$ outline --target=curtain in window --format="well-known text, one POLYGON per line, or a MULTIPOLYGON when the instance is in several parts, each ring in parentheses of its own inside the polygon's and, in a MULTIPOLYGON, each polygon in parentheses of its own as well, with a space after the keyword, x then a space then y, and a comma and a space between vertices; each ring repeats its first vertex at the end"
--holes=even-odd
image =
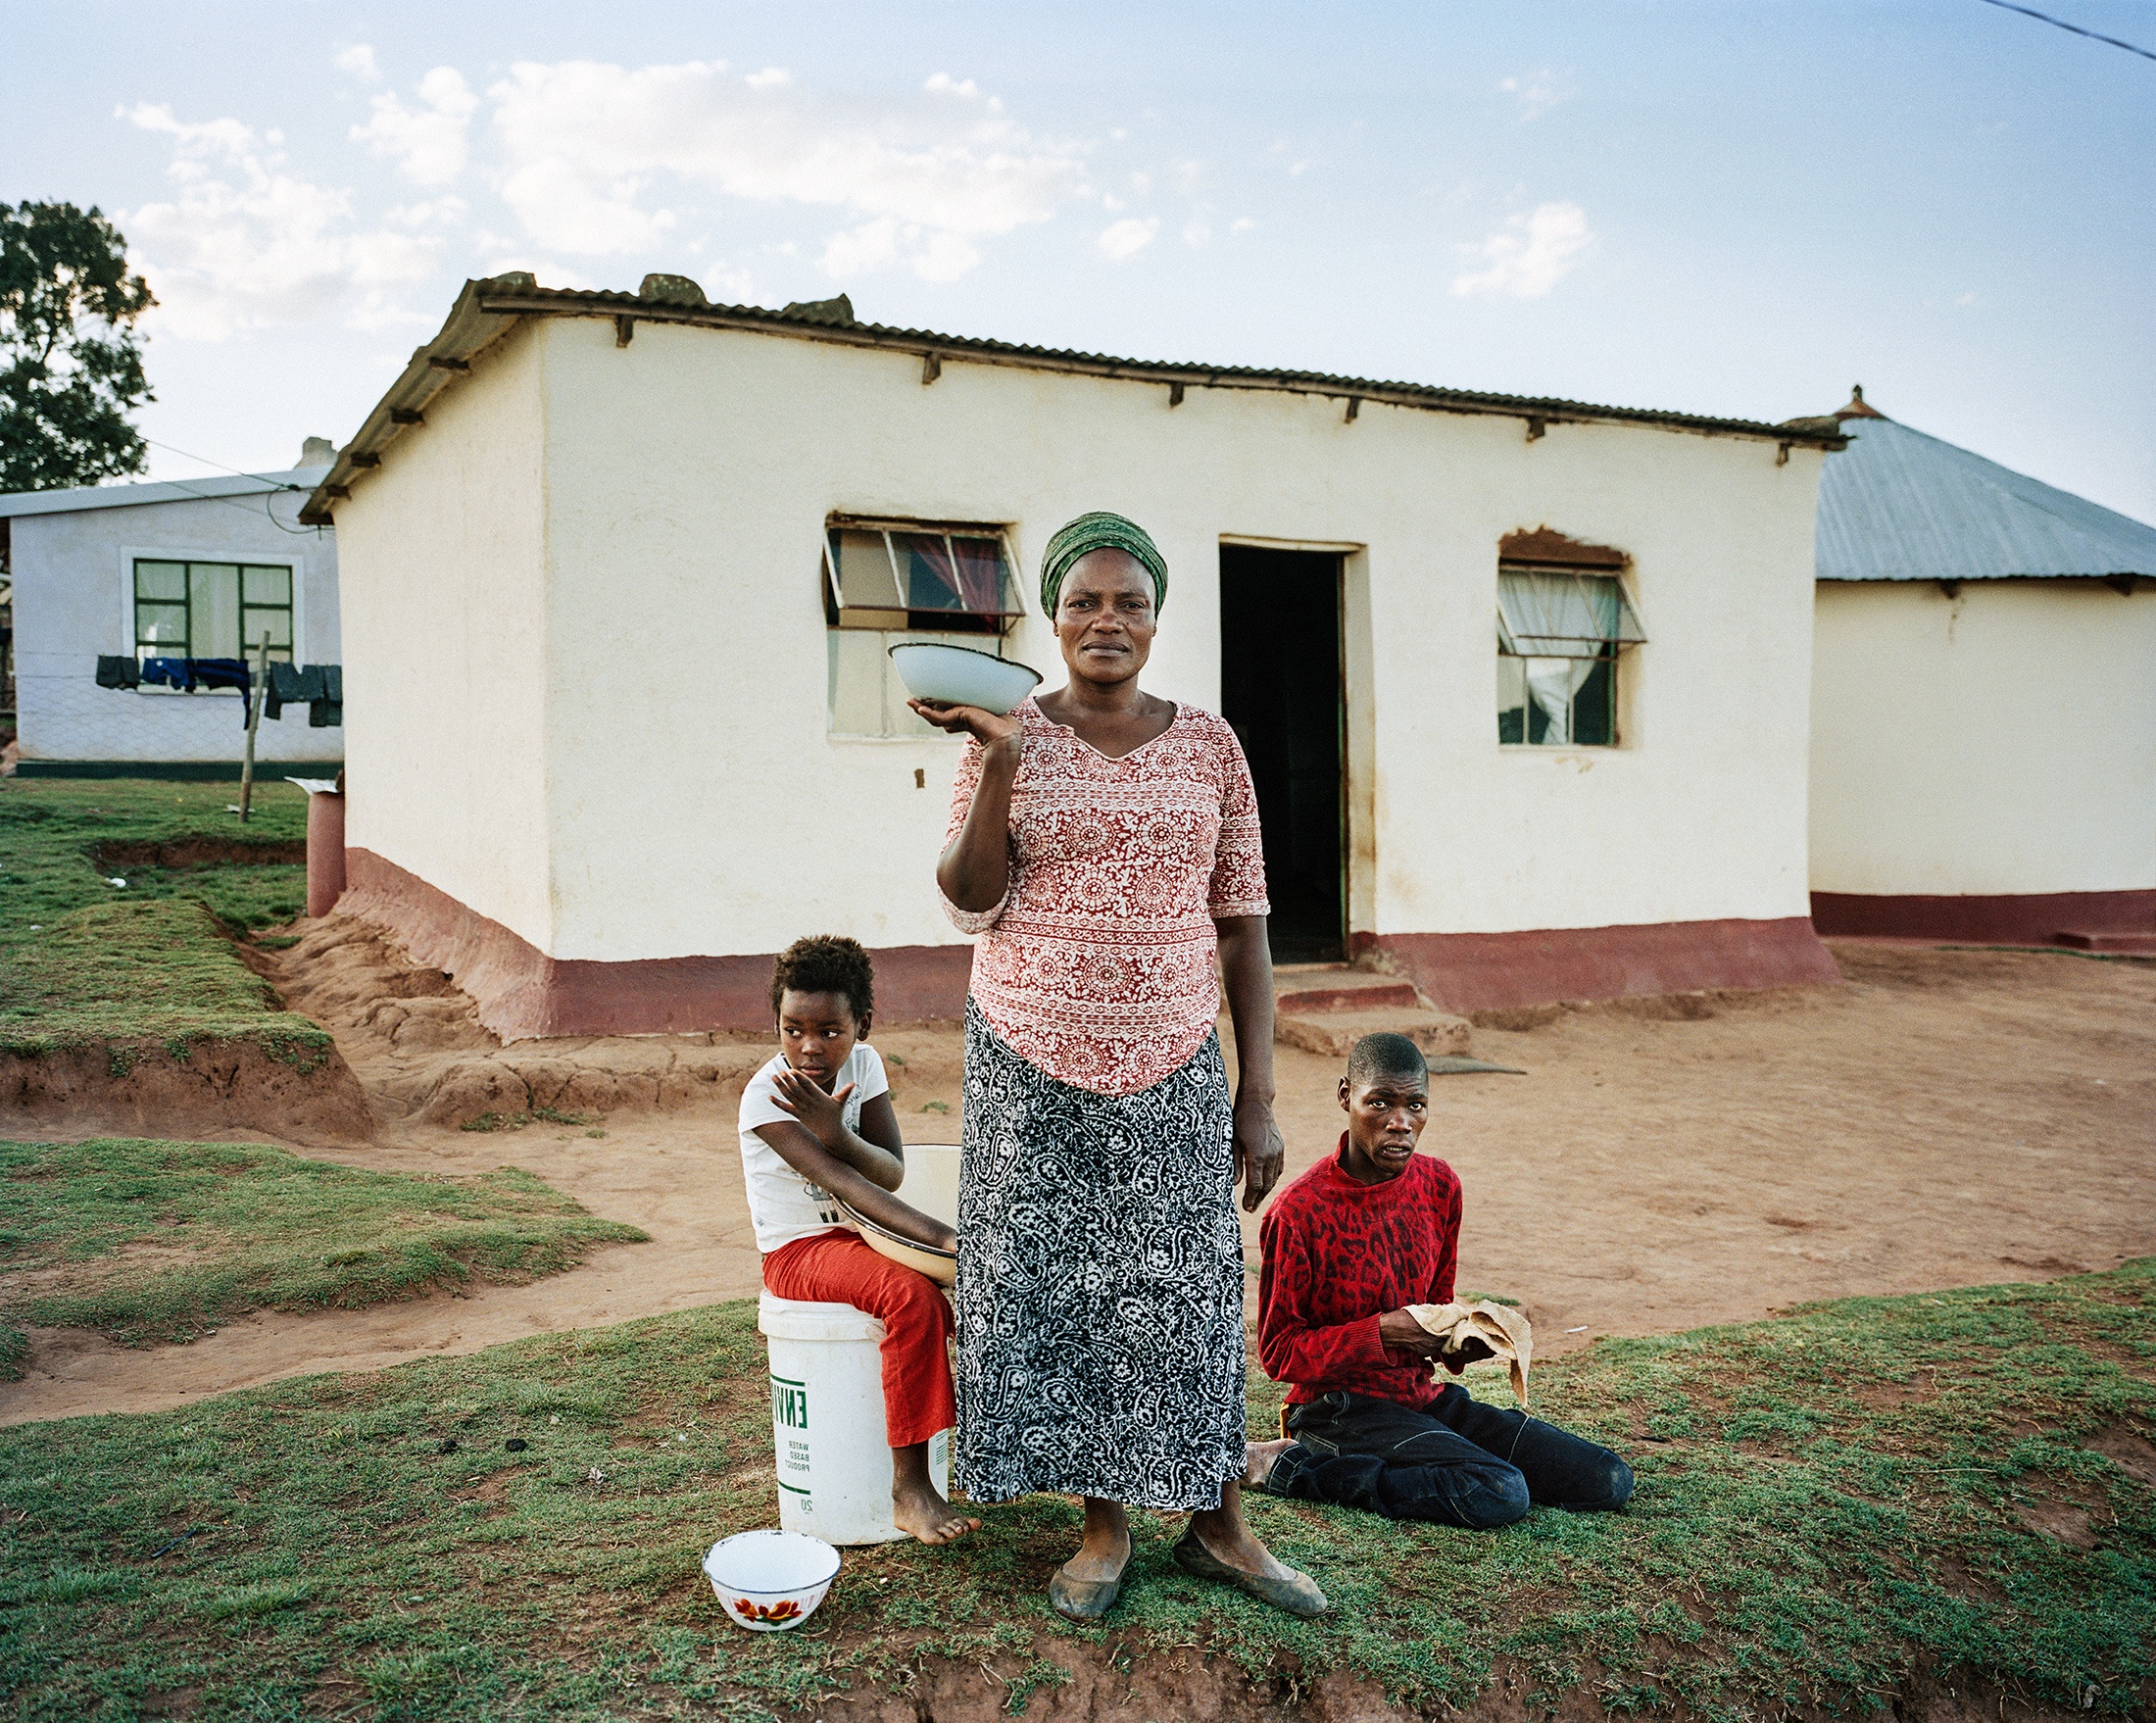
POLYGON ((995 540, 956 538, 924 534, 893 534, 896 549, 910 560, 908 583, 912 608, 954 609, 978 615, 996 615, 1003 610, 1000 544, 995 540), (924 594, 918 582, 925 574, 934 585, 924 594))
POLYGON ((1002 587, 1002 542, 993 539, 954 537, 951 542, 956 553, 958 589, 964 609, 978 614, 999 615, 1004 608, 1002 587))
POLYGON ((942 537, 923 534, 893 534, 894 545, 901 555, 908 560, 907 584, 908 604, 914 608, 954 609, 966 607, 956 571, 942 537), (941 593, 921 590, 921 575, 926 573, 941 593))
POLYGON ((1514 650, 1526 658, 1590 659, 1601 657, 1609 643, 1632 644, 1645 639, 1619 582, 1612 577, 1500 567, 1498 579, 1499 621, 1514 650))
POLYGON ((1574 698, 1592 673, 1598 661, 1591 658, 1561 657, 1532 657, 1523 659, 1530 697, 1547 720, 1547 729, 1541 740, 1547 744, 1568 744, 1572 741, 1571 728, 1574 698))

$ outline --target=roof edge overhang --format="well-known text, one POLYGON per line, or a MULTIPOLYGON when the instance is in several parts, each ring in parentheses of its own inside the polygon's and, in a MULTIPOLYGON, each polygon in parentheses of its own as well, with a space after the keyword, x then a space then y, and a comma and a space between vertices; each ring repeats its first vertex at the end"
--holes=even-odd
POLYGON ((1163 385, 1178 391, 1194 387, 1320 396, 1350 402, 1350 416, 1363 403, 1469 416, 1516 418, 1526 422, 1531 441, 1557 423, 1616 424, 1765 441, 1833 451, 1846 445, 1837 426, 1812 421, 1786 424, 1604 406, 1555 398, 1520 397, 1312 372, 1140 361, 830 320, 827 316, 650 298, 634 293, 539 288, 525 275, 466 281, 439 334, 419 349, 345 447, 299 516, 304 524, 328 524, 354 478, 378 465, 381 452, 398 434, 421 424, 427 404, 469 372, 473 360, 522 319, 545 317, 611 318, 624 345, 636 323, 666 323, 775 335, 828 344, 904 353, 937 369, 945 360, 1163 385))

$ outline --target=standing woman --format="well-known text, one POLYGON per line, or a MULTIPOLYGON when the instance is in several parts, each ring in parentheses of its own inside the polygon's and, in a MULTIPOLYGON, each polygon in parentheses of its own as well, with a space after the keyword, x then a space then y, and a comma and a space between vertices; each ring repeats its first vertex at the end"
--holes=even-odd
POLYGON ((1092 513, 1054 534, 1044 556, 1041 596, 1069 670, 1068 684, 1000 716, 977 708, 913 702, 929 723, 971 736, 956 783, 950 838, 936 876, 956 924, 979 935, 968 1003, 956 1318, 959 1472, 975 1502, 1055 1491, 1085 1498, 1084 1542, 1048 1588, 1053 1605, 1076 1621, 1099 1621, 1118 1599, 1131 1551, 1127 1506, 1193 1511, 1176 1561, 1303 1616, 1328 1606, 1314 1582, 1274 1559, 1244 1522, 1240 1485, 1246 1470, 1244 1264, 1232 1186, 1253 1211, 1280 1175, 1285 1151, 1272 1115, 1273 1001, 1258 811, 1241 746, 1220 718, 1140 690, 1168 575, 1151 537, 1120 516, 1092 513), (1215 951, 1236 1036, 1240 1077, 1232 1106, 1218 1039, 1215 951))

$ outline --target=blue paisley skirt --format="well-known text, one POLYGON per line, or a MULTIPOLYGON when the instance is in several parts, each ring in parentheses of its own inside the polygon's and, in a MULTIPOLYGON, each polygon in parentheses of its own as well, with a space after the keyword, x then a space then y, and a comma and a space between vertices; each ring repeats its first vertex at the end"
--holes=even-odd
POLYGON ((1085 1495, 1156 1510, 1218 1507, 1223 1484, 1245 1471, 1244 1258, 1233 1194, 1232 1108, 1217 1034, 1172 1075, 1135 1096, 1102 1096, 1051 1078, 1001 1041, 971 1002, 967 1003, 956 1314, 957 1477, 972 1501, 998 1503, 1035 1491, 1085 1495))

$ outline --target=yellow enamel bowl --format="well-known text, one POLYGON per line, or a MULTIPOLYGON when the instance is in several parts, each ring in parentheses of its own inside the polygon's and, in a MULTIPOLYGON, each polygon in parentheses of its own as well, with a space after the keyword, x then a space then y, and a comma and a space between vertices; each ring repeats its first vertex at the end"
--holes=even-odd
MULTIPOLYGON (((956 1228, 957 1217, 959 1148, 955 1145, 906 1145, 906 1171, 897 1196, 923 1220, 922 1235, 932 1230, 927 1223, 937 1221, 956 1228)), ((956 1255, 907 1238, 858 1213, 841 1200, 841 1206, 871 1249, 944 1286, 956 1286, 956 1255)))

